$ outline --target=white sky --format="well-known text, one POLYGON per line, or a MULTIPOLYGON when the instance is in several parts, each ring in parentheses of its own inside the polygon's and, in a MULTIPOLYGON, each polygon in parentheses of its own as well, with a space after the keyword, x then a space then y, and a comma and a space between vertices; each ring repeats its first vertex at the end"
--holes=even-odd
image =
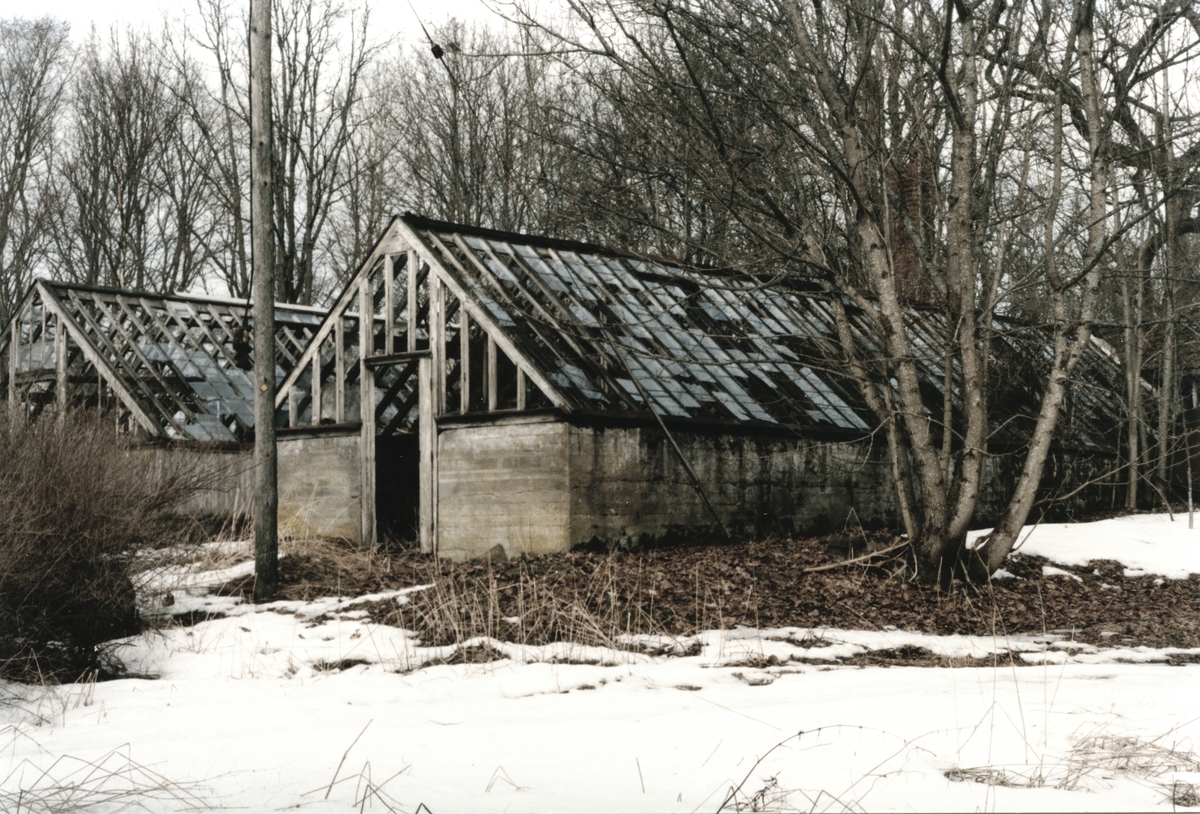
MULTIPOLYGON (((175 18, 194 13, 194 3, 187 0, 172 2, 168 0, 119 0, 112 2, 89 0, 43 0, 32 7, 9 6, 0 16, 34 16, 49 15, 66 20, 71 24, 74 39, 81 40, 93 24, 103 30, 114 24, 157 27, 164 15, 175 18)), ((372 5, 372 18, 380 39, 398 33, 405 39, 419 34, 413 8, 426 25, 453 16, 465 19, 485 20, 494 17, 482 0, 412 0, 412 8, 403 0, 375 1, 372 5)))

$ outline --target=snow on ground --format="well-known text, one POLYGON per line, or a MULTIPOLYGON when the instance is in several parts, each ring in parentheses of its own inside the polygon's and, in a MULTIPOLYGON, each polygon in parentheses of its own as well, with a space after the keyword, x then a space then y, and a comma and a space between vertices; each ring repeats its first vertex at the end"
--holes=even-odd
MULTIPOLYGON (((1167 514, 1142 514, 1078 524, 1045 524, 1024 527, 1017 549, 1020 553, 1045 557, 1063 565, 1082 566, 1093 560, 1114 560, 1125 564, 1127 577, 1153 574, 1175 579, 1185 578, 1192 573, 1200 573, 1200 529, 1188 529, 1186 513, 1175 515, 1173 522, 1167 514)), ((968 536, 968 544, 992 530, 972 531, 968 536)))
MULTIPOLYGON (((187 628, 170 628, 126 640, 116 652, 134 672, 159 676, 41 690, 0 684, 0 811, 65 811, 70 802, 108 800, 90 811, 120 811, 134 788, 144 810, 359 811, 580 811, 859 810, 1111 811, 1172 809, 1171 793, 1200 784, 1200 720, 1194 699, 1199 667, 1146 663, 1180 650, 1098 649, 1056 635, 1003 638, 803 629, 713 631, 696 638, 700 652, 672 658, 567 644, 538 648, 483 641, 506 657, 484 664, 428 664, 451 649, 427 648, 401 630, 367 622, 361 603, 404 595, 404 591, 373 596, 248 606, 232 599, 178 594, 177 605, 228 614, 187 628), (1012 650, 1026 666, 941 668, 839 666, 827 661, 875 649, 917 646, 956 659, 1012 650)), ((1170 560, 1188 538, 1171 534, 1165 520, 1134 519, 1128 560, 1113 547, 1096 556, 1169 577, 1181 573, 1170 560)), ((1025 545, 1061 564, 1077 565, 1078 550, 1116 537, 1118 527, 1040 527, 1025 545)))
MULTIPOLYGON (((166 563, 159 562, 165 552, 143 552, 142 556, 147 562, 147 568, 139 575, 138 590, 147 596, 172 592, 201 592, 205 589, 215 588, 230 581, 253 576, 254 572, 253 550, 251 541, 215 541, 198 546, 199 553, 191 556, 187 562, 170 561, 169 551, 166 563)), ((281 552, 279 556, 281 560, 288 555, 281 552)))

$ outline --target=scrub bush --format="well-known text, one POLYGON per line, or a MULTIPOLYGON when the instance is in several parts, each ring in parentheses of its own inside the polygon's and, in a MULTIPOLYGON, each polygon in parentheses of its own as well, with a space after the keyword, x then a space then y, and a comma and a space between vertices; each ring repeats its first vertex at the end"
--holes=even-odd
POLYGON ((201 484, 183 457, 167 465, 150 466, 147 454, 128 445, 109 423, 81 413, 45 417, 31 424, 16 418, 0 417, 0 675, 21 680, 71 679, 99 665, 100 643, 137 631, 139 622, 131 569, 137 550, 180 542, 187 533, 187 523, 178 511, 201 484))

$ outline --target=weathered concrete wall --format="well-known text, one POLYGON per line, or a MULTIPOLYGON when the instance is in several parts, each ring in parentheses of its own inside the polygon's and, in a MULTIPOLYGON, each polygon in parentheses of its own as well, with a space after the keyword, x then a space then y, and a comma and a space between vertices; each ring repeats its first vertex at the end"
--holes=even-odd
POLYGON ((502 545, 509 557, 523 553, 536 554, 564 550, 570 547, 570 496, 568 474, 569 425, 550 421, 541 423, 496 424, 485 426, 444 428, 438 438, 438 552, 443 557, 459 560, 483 555, 496 545, 502 545))
MULTIPOLYGON (((1053 500, 1049 503, 1036 505, 1028 521, 1063 522, 1073 520, 1094 518, 1101 513, 1119 510, 1123 506, 1116 459, 1112 456, 1065 451, 1053 451, 1045 464, 1038 497, 1053 500)), ((973 524, 977 529, 995 526, 1007 504, 1024 462, 1024 454, 1009 455, 994 450, 986 463, 985 478, 973 524)))
POLYGON ((358 428, 341 428, 284 432, 278 434, 279 533, 297 536, 335 537, 357 543, 360 538, 362 480, 359 454, 360 438, 358 428))
MULTIPOLYGON (((697 474, 730 535, 752 537, 775 533, 824 532, 850 525, 883 526, 895 523, 895 500, 886 450, 859 443, 821 443, 800 438, 776 438, 753 435, 709 435, 678 432, 674 435, 688 463, 697 474)), ((717 535, 716 525, 663 433, 657 429, 572 427, 570 454, 571 488, 571 544, 600 543, 638 545, 679 536, 717 535)))
POLYGON ((250 515, 253 484, 253 454, 251 449, 211 449, 193 445, 180 444, 168 446, 139 446, 131 448, 130 454, 141 458, 148 473, 158 474, 182 471, 195 478, 199 488, 181 510, 190 515, 232 524, 250 515))
MULTIPOLYGON (((667 538, 716 534, 716 527, 666 439, 658 429, 581 427, 551 420, 540 423, 517 423, 443 428, 439 436, 438 545, 440 556, 462 560, 486 554, 493 546, 502 545, 509 556, 560 551, 586 543, 647 544, 667 538)), ((842 528, 853 506, 865 526, 894 523, 894 499, 885 452, 858 444, 823 444, 798 439, 676 433, 676 438, 732 534, 746 536, 842 528)))
MULTIPOLYGON (((566 550, 577 545, 634 546, 718 536, 717 527, 664 434, 657 427, 607 427, 576 425, 547 418, 538 423, 499 423, 443 428, 439 436, 438 546, 442 556, 460 560, 484 555, 497 544, 510 556, 566 550)), ((736 537, 833 532, 847 527, 900 528, 889 458, 883 445, 749 434, 736 435, 675 432, 675 439, 705 488, 729 533, 736 537)), ((993 525, 1006 503, 1020 466, 1020 456, 992 456, 974 525, 993 525)), ((1111 465, 1109 460, 1058 454, 1048 464, 1043 493, 1063 494, 1111 465)), ((1100 487, 1083 490, 1056 508, 1048 519, 1092 513, 1109 508, 1112 490, 1100 487)))

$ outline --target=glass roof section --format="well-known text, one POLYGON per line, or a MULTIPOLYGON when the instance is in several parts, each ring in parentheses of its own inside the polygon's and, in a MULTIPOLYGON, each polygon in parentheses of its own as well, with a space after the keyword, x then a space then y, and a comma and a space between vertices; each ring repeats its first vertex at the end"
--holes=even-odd
MULTIPOLYGON (((24 384, 31 410, 55 398, 54 388, 69 381, 72 402, 102 402, 105 392, 112 393, 148 434, 165 439, 240 443, 251 439, 254 425, 254 388, 248 368, 253 355, 254 325, 245 301, 182 295, 162 295, 39 280, 33 284, 0 341, 0 358, 7 359, 15 334, 18 380, 24 384), (65 334, 65 374, 57 375, 54 343, 60 330, 65 334)), ((282 382, 323 320, 323 310, 279 303, 276 308, 276 379, 282 382)))
MULTIPOLYGON (((845 366, 830 295, 766 284, 749 276, 712 272, 577 244, 437 224, 407 215, 409 224, 449 275, 495 319, 524 355, 558 390, 573 411, 644 415, 649 409, 664 418, 741 423, 865 434, 878 424, 845 366)), ((994 441, 1024 442, 1038 410, 1039 369, 1049 337, 1037 328, 998 322, 997 337, 1003 379, 993 386, 994 441)), ((1071 396, 1077 408, 1061 422, 1064 431, 1085 448, 1112 449, 1120 412, 1120 362, 1091 346, 1081 366, 1071 396)), ((930 415, 940 416, 944 409, 946 327, 941 313, 912 310, 912 335, 922 392, 930 415)), ((863 361, 869 366, 887 366, 868 317, 850 302, 842 302, 863 361)), ((950 393, 955 425, 962 419, 957 386, 950 393)))

